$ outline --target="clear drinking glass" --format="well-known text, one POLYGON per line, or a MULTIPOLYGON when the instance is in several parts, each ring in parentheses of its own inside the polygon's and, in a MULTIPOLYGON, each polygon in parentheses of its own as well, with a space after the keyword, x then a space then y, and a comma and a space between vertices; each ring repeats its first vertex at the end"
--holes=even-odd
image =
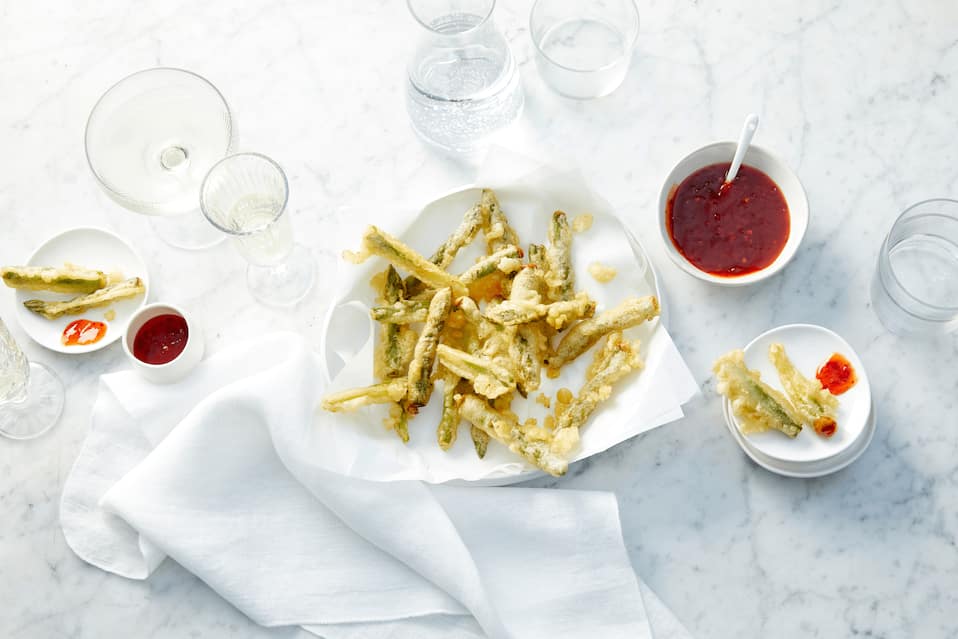
POLYGON ((135 73, 119 81, 100 98, 90 114, 85 133, 85 147, 89 166, 100 185, 113 200, 132 211, 153 216, 153 227, 163 240, 177 248, 194 249, 207 248, 225 239, 207 224, 198 210, 200 184, 213 164, 227 155, 235 143, 233 122, 229 108, 221 93, 207 80, 189 71, 171 68, 155 68, 135 73))
POLYGON ((639 12, 634 0, 536 0, 530 15, 530 33, 536 48, 536 59, 539 72, 548 85, 557 92, 570 98, 587 99, 608 95, 623 82, 630 65, 639 30, 639 12))
POLYGON ((28 361, 0 318, 0 435, 15 439, 29 439, 42 435, 56 424, 61 416, 64 403, 64 389, 61 381, 51 370, 40 364, 28 361))
POLYGON ((281 306, 293 305, 305 297, 315 281, 315 262, 306 249, 294 243, 291 225, 287 214, 288 184, 284 171, 271 159, 258 153, 241 153, 226 157, 212 167, 201 186, 200 201, 202 212, 213 226, 232 238, 237 249, 248 262, 247 277, 248 288, 255 298, 268 305, 281 306))
POLYGON ((904 211, 894 223, 879 252, 877 267, 872 284, 871 296, 873 308, 886 328, 896 334, 934 336, 958 330, 958 201, 947 199, 932 199, 914 205, 904 211))
POLYGON ((460 153, 469 153, 479 148, 487 137, 519 118, 523 105, 523 95, 517 67, 507 42, 491 21, 496 0, 406 0, 413 17, 426 29, 408 66, 407 107, 414 130, 427 141, 445 150, 460 153))

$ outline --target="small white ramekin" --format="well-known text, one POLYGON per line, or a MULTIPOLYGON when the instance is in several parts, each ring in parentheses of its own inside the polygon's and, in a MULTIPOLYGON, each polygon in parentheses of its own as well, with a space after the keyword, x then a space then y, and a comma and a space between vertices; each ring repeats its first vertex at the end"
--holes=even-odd
POLYGON ((201 330, 182 309, 169 304, 155 303, 143 307, 134 314, 129 321, 122 341, 124 351, 136 371, 151 382, 163 384, 173 383, 182 379, 201 361, 204 351, 204 343, 201 330), (156 365, 146 363, 136 358, 133 353, 133 343, 139 329, 149 320, 164 314, 170 314, 180 316, 186 321, 188 334, 186 347, 175 359, 165 364, 156 365))
POLYGON ((760 170, 775 182, 781 190, 788 206, 790 219, 789 236, 779 256, 768 266, 758 271, 740 276, 719 276, 704 272, 687 260, 676 248, 669 234, 666 218, 668 201, 673 189, 693 173, 709 165, 732 161, 736 148, 736 142, 717 142, 694 151, 678 162, 668 175, 661 189, 658 208, 658 227, 668 255, 682 270, 699 279, 722 286, 741 286, 751 284, 768 278, 781 271, 795 255, 805 235, 809 221, 809 207, 805 191, 797 176, 783 161, 760 147, 750 146, 745 156, 743 163, 760 170))

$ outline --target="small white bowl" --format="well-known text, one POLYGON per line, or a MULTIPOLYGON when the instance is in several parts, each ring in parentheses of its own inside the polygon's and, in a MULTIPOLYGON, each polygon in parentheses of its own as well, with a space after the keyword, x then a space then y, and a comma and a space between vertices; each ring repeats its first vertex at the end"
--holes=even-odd
POLYGON ((178 381, 185 377, 202 359, 204 351, 204 343, 201 330, 182 309, 169 304, 155 303, 143 307, 130 318, 122 341, 124 351, 136 370, 145 378, 155 383, 166 384, 178 381), (133 353, 133 343, 137 333, 144 324, 151 319, 164 314, 170 314, 180 316, 186 321, 188 334, 185 348, 176 358, 165 364, 156 365, 146 363, 136 358, 133 353))
POLYGON ((709 165, 731 161, 736 149, 736 142, 716 142, 692 152, 675 165, 664 182, 660 195, 658 210, 658 225, 666 251, 675 264, 691 275, 705 281, 724 286, 743 286, 763 280, 779 272, 794 256, 805 235, 809 220, 809 208, 805 191, 797 176, 785 163, 763 148, 751 145, 746 153, 743 163, 762 171, 778 185, 788 205, 790 221, 788 238, 779 256, 767 267, 755 272, 739 276, 717 276, 700 270, 686 259, 676 248, 668 232, 666 217, 667 202, 673 189, 694 172, 709 165))

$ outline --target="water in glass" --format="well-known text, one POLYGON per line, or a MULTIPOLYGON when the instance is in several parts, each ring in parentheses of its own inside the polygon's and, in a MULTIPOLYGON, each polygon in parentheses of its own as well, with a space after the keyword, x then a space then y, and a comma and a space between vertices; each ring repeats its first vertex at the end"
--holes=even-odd
POLYGON ((414 129, 427 140, 447 150, 458 152, 471 152, 492 133, 514 121, 522 111, 523 96, 515 61, 504 37, 495 28, 488 13, 452 12, 436 16, 417 15, 413 3, 409 3, 413 12, 427 30, 408 68, 407 105, 414 129))
POLYGON ((229 211, 226 222, 230 227, 243 234, 233 237, 238 250, 250 263, 260 265, 273 265, 282 263, 294 246, 291 226, 285 214, 278 217, 278 211, 282 210, 283 202, 264 194, 251 194, 239 198, 229 211))
POLYGON ((0 322, 0 402, 21 401, 26 397, 27 387, 29 379, 29 366, 28 361, 1 319, 0 322))

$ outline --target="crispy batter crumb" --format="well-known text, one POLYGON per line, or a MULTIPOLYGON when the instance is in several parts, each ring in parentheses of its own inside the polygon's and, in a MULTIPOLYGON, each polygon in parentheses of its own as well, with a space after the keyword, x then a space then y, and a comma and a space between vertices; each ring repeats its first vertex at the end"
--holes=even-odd
POLYGON ((549 396, 543 393, 540 393, 536 396, 535 401, 547 409, 551 407, 551 400, 549 396))
POLYGON ((108 321, 112 321, 116 319, 116 313, 115 309, 111 308, 104 313, 104 318, 108 321))
POLYGON ((587 213, 585 214, 581 214, 575 217, 572 221, 572 230, 575 232, 583 232, 589 230, 593 224, 594 219, 592 215, 587 213))
POLYGON ((544 419, 544 426, 549 429, 554 429, 556 424, 556 418, 552 415, 547 415, 544 419))
POLYGON ((557 403, 563 404, 567 404, 571 403, 573 399, 573 395, 570 389, 563 387, 558 390, 556 395, 556 399, 557 403))
POLYGON ((614 279, 617 274, 617 270, 612 267, 604 265, 598 262, 592 262, 587 269, 595 280, 601 283, 607 283, 614 279))

